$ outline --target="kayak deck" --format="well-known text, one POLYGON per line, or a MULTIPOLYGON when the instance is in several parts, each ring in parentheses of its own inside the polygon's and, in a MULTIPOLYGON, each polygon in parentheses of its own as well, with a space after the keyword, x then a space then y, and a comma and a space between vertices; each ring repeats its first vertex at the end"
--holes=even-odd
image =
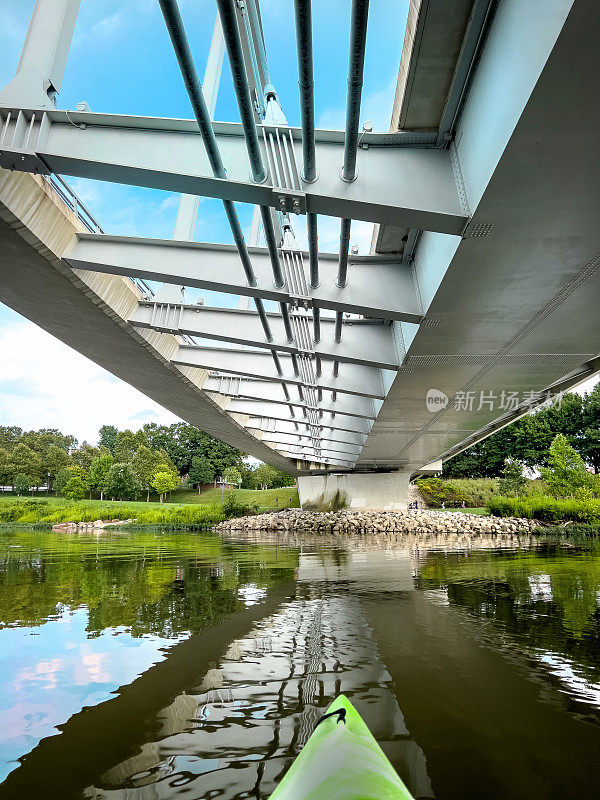
POLYGON ((330 706, 290 768, 271 796, 269 800, 414 800, 411 796, 357 711, 344 695, 340 695, 330 706))

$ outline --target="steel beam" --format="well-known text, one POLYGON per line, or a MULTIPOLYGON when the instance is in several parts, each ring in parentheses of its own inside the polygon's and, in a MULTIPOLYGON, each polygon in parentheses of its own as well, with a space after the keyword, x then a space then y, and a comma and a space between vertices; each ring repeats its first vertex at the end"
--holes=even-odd
MULTIPOLYGON (((254 311, 235 309, 220 309, 201 306, 171 306, 142 301, 129 321, 136 327, 221 341, 296 354, 310 354, 288 341, 281 316, 274 313, 267 315, 273 338, 267 343, 258 315, 254 311)), ((400 363, 391 326, 387 324, 369 320, 345 321, 343 342, 334 342, 334 320, 321 319, 321 340, 314 344, 314 354, 322 358, 386 369, 397 369, 400 363)))
MULTIPOLYGON (((461 201, 448 150, 401 144, 407 140, 400 134, 363 134, 357 160, 358 178, 349 184, 342 180, 339 173, 343 158, 343 133, 316 131, 316 152, 319 174, 313 183, 302 183, 301 190, 291 192, 273 187, 272 175, 261 185, 250 180, 250 166, 241 126, 233 123, 213 123, 216 140, 228 178, 214 176, 196 121, 100 114, 90 112, 36 111, 3 106, 0 110, 3 125, 0 167, 32 172, 64 174, 281 208, 295 199, 297 211, 349 218, 452 234, 462 234, 468 219, 461 201)), ((293 139, 295 159, 301 159, 301 135, 299 129, 287 128, 293 139)), ((260 141, 265 161, 264 142, 260 141)))
POLYGON ((332 465, 351 467, 355 466, 355 460, 346 459, 345 457, 333 454, 329 456, 322 454, 317 455, 317 451, 302 451, 290 446, 281 445, 276 448, 285 457, 307 462, 322 463, 332 465))
MULTIPOLYGON (((246 349, 212 348, 203 346, 181 345, 172 359, 172 363, 253 378, 262 378, 275 381, 283 381, 289 384, 304 385, 302 376, 294 373, 290 356, 281 354, 279 359, 282 370, 281 376, 276 370, 271 357, 267 352, 246 349)), ((331 362, 322 362, 322 371, 320 376, 315 378, 314 388, 382 399, 385 395, 381 372, 378 368, 344 364, 338 372, 338 376, 334 378, 331 362)))
MULTIPOLYGON (((313 448, 315 444, 314 440, 307 434, 289 434, 265 433, 260 439, 260 441, 301 447, 306 446, 313 448)), ((358 455, 363 447, 344 443, 339 443, 329 442, 322 441, 320 450, 324 451, 338 453, 344 453, 353 457, 358 455)))
MULTIPOLYGON (((289 286, 278 287, 274 284, 269 253, 264 247, 247 247, 258 284, 249 287, 236 246, 89 234, 79 234, 63 258, 74 268, 157 281, 233 294, 239 294, 287 303, 293 300, 289 286)), ((421 322, 422 313, 412 269, 409 265, 392 256, 351 256, 348 261, 353 268, 351 284, 341 288, 336 285, 337 259, 336 255, 323 253, 318 256, 320 268, 320 283, 318 287, 309 289, 311 305, 330 310, 343 311, 386 319, 421 322)), ((303 252, 304 260, 308 264, 308 254, 303 252)))
MULTIPOLYGON (((246 414, 250 417, 259 417, 289 422, 296 422, 300 425, 309 421, 298 410, 295 417, 291 417, 289 411, 283 406, 277 403, 265 401, 232 398, 228 404, 223 407, 225 411, 238 414, 246 414)), ((372 420, 362 417, 353 416, 338 412, 332 417, 331 412, 325 412, 319 421, 321 425, 351 432, 368 433, 372 424, 372 420)))
MULTIPOLYGON (((310 407, 306 400, 296 399, 291 394, 289 399, 285 393, 280 382, 248 379, 244 379, 209 377, 201 388, 205 391, 213 392, 238 398, 258 400, 302 407, 310 407)), ((339 396, 334 402, 327 393, 316 407, 318 411, 337 413, 339 411, 348 415, 374 419, 376 414, 373 402, 370 398, 348 395, 339 396)))
MULTIPOLYGON (((315 427, 306 422, 296 423, 296 429, 293 422, 286 422, 271 420, 269 425, 264 425, 260 418, 253 418, 244 427, 263 432, 266 435, 294 436, 298 435, 305 436, 309 436, 311 429, 315 427)), ((320 433, 320 437, 322 441, 345 443, 355 445, 362 447, 366 439, 366 434, 362 434, 330 429, 326 427, 316 426, 320 433)))

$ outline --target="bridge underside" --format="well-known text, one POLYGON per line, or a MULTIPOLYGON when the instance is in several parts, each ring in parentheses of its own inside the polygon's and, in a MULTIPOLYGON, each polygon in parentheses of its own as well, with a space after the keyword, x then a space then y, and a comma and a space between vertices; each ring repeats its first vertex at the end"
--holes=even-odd
MULTIPOLYGON (((3 248, 1 299, 190 422, 261 459, 300 476, 300 495, 309 504, 341 492, 354 507, 391 507, 405 502, 409 476, 453 455, 598 371, 599 208, 600 162, 595 156, 600 119, 595 83, 600 6, 593 0, 547 0, 542 15, 537 0, 411 2, 390 133, 358 132, 360 86, 349 104, 346 133, 313 130, 307 59, 301 62, 302 131, 266 114, 252 122, 211 124, 191 91, 197 121, 63 112, 19 100, 19 81, 0 94, 0 164, 11 169, 66 174, 213 196, 260 205, 267 247, 247 247, 229 209, 236 246, 107 236, 84 229, 64 211, 42 178, 3 172, 0 190, 3 248), (186 304, 185 286, 252 297, 256 310, 211 308, 186 304), (341 217, 339 255, 317 253, 317 214, 341 217), (352 219, 376 222, 371 255, 360 256, 348 251, 352 219), (307 216, 309 250, 302 253, 293 237, 292 212, 307 216), (18 188, 41 198, 35 209, 50 210, 50 223, 13 194, 18 188), (139 292, 132 281, 163 281, 160 292, 139 292), (278 312, 264 311, 267 300, 278 304, 278 312)), ((254 21, 254 35, 244 42, 245 68, 230 48, 232 66, 254 91, 265 77, 246 52, 263 39, 254 21)), ((368 3, 358 2, 351 43, 350 84, 361 77, 360 32, 368 3)), ((227 0, 218 0, 229 48, 236 42, 236 26, 227 26, 228 13, 246 14, 227 0)), ((302 55, 313 46, 301 14, 296 18, 302 55)), ((240 109, 249 99, 236 81, 240 109)), ((185 74, 186 53, 177 52, 185 74)), ((52 0, 68 6, 77 0, 52 0)))

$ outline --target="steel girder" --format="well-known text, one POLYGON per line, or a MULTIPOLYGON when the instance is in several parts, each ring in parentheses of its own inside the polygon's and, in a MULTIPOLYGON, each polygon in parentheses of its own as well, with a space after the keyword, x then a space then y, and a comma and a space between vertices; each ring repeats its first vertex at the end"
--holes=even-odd
MULTIPOLYGON (((147 328, 165 332, 204 338, 298 354, 312 355, 287 339, 281 315, 274 312, 267 315, 274 339, 267 343, 257 312, 248 310, 213 308, 198 306, 158 304, 141 300, 133 316, 129 319, 130 323, 139 328, 147 328)), ((398 368, 400 361, 391 326, 374 320, 361 320, 345 321, 342 342, 335 342, 335 321, 321 318, 321 340, 315 343, 313 353, 322 358, 393 370, 398 368)))
MULTIPOLYGON (((282 368, 281 375, 276 371, 271 355, 264 351, 241 349, 212 348, 199 345, 181 345, 172 359, 173 363, 188 366, 197 367, 240 376, 278 381, 283 381, 291 385, 307 385, 301 376, 294 373, 290 355, 281 353, 278 358, 282 368)), ((336 378, 333 373, 333 361, 321 360, 321 375, 317 377, 314 361, 313 368, 315 372, 313 388, 381 399, 385 398, 385 390, 380 369, 356 364, 340 364, 336 378)))
MULTIPOLYGON (((246 414, 250 417, 260 417, 289 422, 293 425, 295 421, 300 425, 310 422, 303 414, 301 410, 297 410, 296 414, 293 418, 283 405, 274 402, 232 398, 228 404, 223 407, 225 411, 238 414, 246 414)), ((335 415, 332 419, 331 412, 324 412, 319 424, 339 430, 361 433, 369 433, 372 422, 370 419, 345 414, 343 411, 335 411, 335 415)))
MULTIPOLYGON (((293 446, 306 446, 315 447, 315 442, 308 434, 289 434, 265 433, 260 439, 260 441, 293 446)), ((362 448, 360 445, 352 445, 344 443, 322 442, 320 449, 327 452, 344 453, 353 457, 358 456, 362 448)))
MULTIPOLYGON (((357 160, 358 178, 349 184, 340 177, 344 148, 343 133, 318 131, 316 137, 317 180, 310 184, 297 179, 293 189, 279 188, 273 184, 272 174, 261 185, 250 180, 250 166, 241 125, 233 123, 212 123, 228 175, 227 179, 213 177, 205 147, 195 121, 70 111, 38 110, 0 107, 0 123, 3 127, 0 167, 31 172, 62 174, 276 207, 280 210, 306 212, 461 235, 468 220, 448 151, 408 145, 401 134, 363 134, 357 160)), ((301 133, 299 129, 282 128, 290 142, 291 157, 301 164, 301 133)), ((265 142, 260 143, 264 164, 269 163, 265 142)), ((276 129, 265 127, 266 135, 276 129)))
MULTIPOLYGON (((78 234, 71 249, 63 257, 67 263, 76 268, 164 282, 184 286, 255 297, 282 302, 293 302, 296 298, 288 284, 279 289, 274 284, 271 259, 266 247, 248 247, 257 281, 254 287, 248 285, 236 246, 89 234, 78 234)), ((411 266, 392 256, 352 256, 348 259, 353 278, 343 289, 336 285, 338 255, 321 253, 319 257, 320 285, 309 290, 309 302, 316 307, 382 318, 418 322, 422 320, 422 312, 411 266)), ((303 253, 304 262, 308 264, 308 253, 303 253)))
POLYGON ((306 463, 321 463, 331 468, 336 469, 336 468, 351 469, 354 467, 356 462, 353 460, 349 460, 339 457, 325 457, 320 454, 318 455, 311 452, 301 452, 290 448, 277 450, 280 454, 287 458, 306 463))
MULTIPOLYGON (((290 355, 280 354, 279 359, 282 368, 282 375, 278 374, 270 354, 264 351, 256 351, 244 349, 212 348, 199 345, 181 345, 172 359, 172 363, 253 378, 261 378, 284 382, 293 385, 306 385, 301 376, 294 373, 290 355)), ((315 378, 314 388, 382 399, 386 396, 380 371, 376 368, 352 364, 340 365, 337 377, 333 377, 333 366, 331 361, 322 361, 322 374, 315 378)))
MULTIPOLYGON (((223 379, 210 377, 202 386, 202 390, 236 398, 258 400, 281 404, 287 406, 291 405, 309 408, 310 406, 306 399, 294 398, 291 393, 289 399, 284 392, 281 383, 248 379, 227 378, 223 379)), ((370 398, 350 395, 338 396, 335 401, 324 395, 315 410, 329 413, 335 413, 340 412, 348 415, 374 419, 376 414, 373 402, 370 398)))
MULTIPOLYGON (((297 431, 291 421, 283 422, 276 420, 272 420, 270 426, 264 426, 261 419, 255 419, 248 422, 245 427, 267 434, 280 435, 286 436, 291 435, 309 436, 311 429, 310 423, 296 423, 300 426, 297 431)), ((330 429, 326 427, 317 426, 320 433, 320 439, 323 441, 345 443, 355 445, 362 447, 366 439, 366 434, 353 433, 335 429, 330 429)))

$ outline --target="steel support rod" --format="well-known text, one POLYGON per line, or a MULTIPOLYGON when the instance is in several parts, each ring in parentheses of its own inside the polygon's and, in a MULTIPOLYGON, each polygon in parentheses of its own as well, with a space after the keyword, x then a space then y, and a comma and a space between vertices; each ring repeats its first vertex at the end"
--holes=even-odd
POLYGON ((314 114, 314 86, 313 69, 311 0, 294 0, 295 10, 296 32, 301 117, 304 170, 303 177, 306 182, 313 182, 316 178, 315 131, 314 114))
MULTIPOLYGON (((220 153, 187 38, 179 10, 177 0, 159 0, 160 5, 173 46, 184 82, 205 146, 210 165, 215 177, 226 180, 227 174, 220 153)), ((249 285, 256 286, 256 280, 249 256, 234 202, 230 200, 223 200, 223 204, 249 285)), ((255 304, 268 342, 272 341, 272 336, 262 301, 255 298, 255 304)))
POLYGON ((345 287, 347 283, 347 270, 351 228, 351 219, 342 219, 340 227, 340 245, 338 265, 338 274, 336 284, 341 288, 345 287))
POLYGON ((342 172, 342 177, 345 181, 352 182, 356 176, 356 162, 358 146, 358 134, 364 66, 369 0, 352 0, 349 64, 347 94, 345 136, 344 160, 342 172))
POLYGON ((308 212, 307 217, 308 247, 310 269, 310 285, 313 289, 319 287, 319 270, 318 247, 317 216, 316 213, 308 212))
MULTIPOLYGON (((205 69, 202 87, 203 94, 211 121, 214 117, 225 49, 223 33, 219 15, 217 14, 215 20, 212 39, 205 69)), ((199 206, 199 197, 183 193, 180 198, 173 236, 174 240, 182 240, 193 241, 199 206)))
POLYGON ((260 150, 258 135, 255 122, 254 111, 250 94, 244 62, 242 45, 237 24, 234 0, 217 0, 218 7, 225 38, 225 42, 228 54, 233 83, 250 162, 253 178, 256 182, 261 183, 265 180, 267 175, 260 150))
MULTIPOLYGON (((253 180, 258 183, 263 183, 267 176, 261 152, 244 61, 242 44, 237 24, 234 0, 217 0, 221 22, 223 28, 236 97, 250 163, 253 180)), ((261 205, 261 213, 266 242, 271 259, 275 283, 278 288, 284 285, 270 209, 261 205)))
MULTIPOLYGON (((358 135, 363 79, 369 0, 352 0, 350 47, 347 92, 344 156, 342 171, 342 177, 344 181, 351 182, 356 178, 356 163, 358 147, 358 135)), ((347 268, 351 223, 351 219, 342 219, 340 230, 340 249, 337 285, 341 287, 345 286, 347 281, 347 268)))
POLYGON ((344 312, 338 311, 335 318, 334 341, 340 343, 342 338, 343 313, 344 312))
POLYGON ((257 4, 257 0, 247 0, 247 5, 249 9, 250 20, 255 42, 257 43, 257 48, 258 56, 265 83, 269 83, 270 79, 266 51, 264 45, 258 13, 257 4))
POLYGON ((317 306, 313 306, 313 337, 315 342, 319 342, 321 338, 320 310, 317 306))

